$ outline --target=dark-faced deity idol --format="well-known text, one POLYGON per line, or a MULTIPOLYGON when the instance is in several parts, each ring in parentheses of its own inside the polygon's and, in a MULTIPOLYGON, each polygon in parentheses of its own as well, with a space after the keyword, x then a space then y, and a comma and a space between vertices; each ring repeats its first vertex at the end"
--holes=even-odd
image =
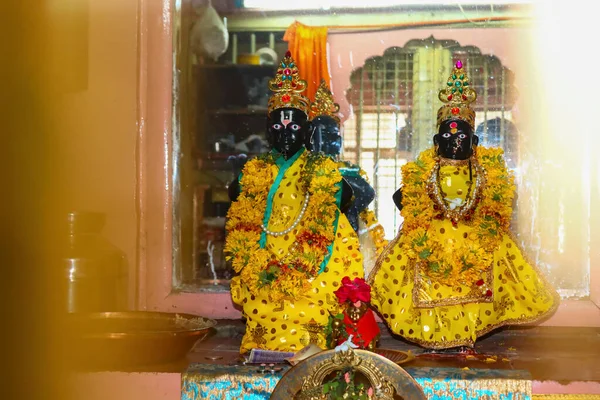
POLYGON ((341 159, 343 140, 341 133, 340 119, 338 115, 339 105, 334 102, 333 96, 326 83, 322 81, 316 92, 314 101, 312 102, 309 115, 312 123, 313 131, 306 145, 309 150, 325 154, 333 158, 338 164, 344 180, 352 187, 353 193, 352 202, 344 211, 354 230, 358 233, 361 244, 361 250, 365 263, 365 277, 370 272, 378 255, 387 244, 384 229, 378 221, 374 212, 368 208, 375 197, 375 192, 368 180, 366 172, 357 165, 341 159))
POLYGON ((341 210, 345 196, 350 201, 352 189, 344 182, 337 163, 324 154, 307 151, 305 144, 312 125, 308 118, 310 102, 303 94, 307 83, 300 78, 297 66, 288 52, 280 64, 275 77, 268 84, 273 94, 269 101, 267 123, 267 137, 272 151, 247 161, 231 193, 233 200, 227 218, 226 227, 227 233, 224 251, 236 274, 231 283, 231 293, 234 303, 240 306, 246 319, 246 329, 239 352, 245 353, 253 349, 262 349, 295 352, 310 344, 326 347, 324 330, 331 312, 338 312, 339 306, 333 299, 340 275, 363 277, 362 259, 356 233, 341 210))
POLYGON ((444 104, 437 113, 437 132, 433 138, 434 146, 422 152, 414 162, 409 162, 402 167, 402 188, 394 197, 404 220, 400 232, 380 256, 370 279, 373 290, 372 302, 393 332, 426 348, 445 349, 463 346, 471 348, 479 337, 501 326, 536 322, 556 309, 560 299, 535 266, 526 260, 510 232, 510 225, 515 187, 512 174, 506 167, 502 149, 480 147, 474 132, 475 112, 470 106, 477 98, 460 60, 454 68, 444 89, 439 92, 439 98, 444 104))

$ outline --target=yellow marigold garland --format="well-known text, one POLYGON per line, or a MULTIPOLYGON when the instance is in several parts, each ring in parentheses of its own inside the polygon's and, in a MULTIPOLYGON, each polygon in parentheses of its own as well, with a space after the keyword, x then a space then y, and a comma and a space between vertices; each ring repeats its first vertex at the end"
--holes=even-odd
POLYGON ((306 164, 301 173, 300 179, 304 189, 309 191, 310 197, 304 217, 298 226, 296 240, 285 255, 281 257, 266 249, 260 247, 261 226, 267 206, 266 202, 269 191, 273 183, 273 160, 268 156, 254 159, 245 164, 241 181, 242 192, 236 201, 230 207, 226 224, 227 234, 224 251, 228 260, 232 260, 232 265, 252 294, 257 295, 261 289, 267 288, 269 298, 275 302, 285 299, 296 299, 311 289, 311 280, 319 273, 322 262, 329 252, 328 247, 333 241, 338 207, 335 195, 339 189, 338 184, 342 178, 335 162, 327 157, 309 153, 306 164))
POLYGON ((408 257, 424 266, 421 271, 437 282, 448 285, 459 283, 467 286, 480 285, 483 274, 491 265, 493 258, 493 253, 497 248, 504 234, 508 232, 512 211, 512 203, 515 189, 513 176, 506 168, 503 157, 503 150, 498 148, 482 148, 477 148, 475 158, 485 172, 485 182, 472 214, 461 222, 468 224, 474 228, 467 239, 456 246, 450 246, 440 241, 432 223, 433 219, 444 219, 443 211, 436 209, 428 183, 437 161, 433 148, 422 152, 416 161, 405 164, 402 168, 403 180, 403 207, 401 213, 404 219, 400 241, 403 251, 408 257))

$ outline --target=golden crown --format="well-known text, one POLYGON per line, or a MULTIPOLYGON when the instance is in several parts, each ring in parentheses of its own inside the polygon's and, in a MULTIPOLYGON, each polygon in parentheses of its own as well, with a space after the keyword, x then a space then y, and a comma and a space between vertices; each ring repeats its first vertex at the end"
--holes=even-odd
POLYGON ((269 81, 269 89, 275 93, 269 98, 268 109, 268 114, 274 110, 282 108, 293 108, 301 110, 307 115, 309 114, 310 100, 300 93, 306 91, 307 81, 300 79, 297 66, 288 50, 280 64, 275 77, 269 81))
POLYGON ((455 119, 462 120, 468 123, 474 130, 475 116, 475 112, 469 105, 476 100, 477 94, 475 90, 470 87, 470 82, 465 70, 464 71, 462 62, 458 59, 451 74, 448 79, 446 88, 441 90, 438 96, 441 102, 447 103, 438 110, 437 119, 438 128, 443 121, 455 119))
POLYGON ((325 80, 322 80, 315 94, 315 100, 311 103, 309 116, 311 120, 319 116, 328 116, 334 119, 339 125, 340 119, 337 114, 340 108, 339 104, 334 102, 333 96, 326 83, 325 80))

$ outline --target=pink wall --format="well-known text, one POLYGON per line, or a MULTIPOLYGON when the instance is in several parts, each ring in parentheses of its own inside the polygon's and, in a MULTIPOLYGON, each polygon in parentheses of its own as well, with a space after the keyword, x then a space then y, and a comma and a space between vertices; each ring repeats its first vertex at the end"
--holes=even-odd
MULTIPOLYGON (((214 317, 236 317, 240 314, 232 309, 229 293, 214 295, 180 294, 171 293, 171 202, 169 178, 171 169, 168 159, 171 128, 171 0, 109 1, 90 1, 89 50, 89 85, 86 91, 66 96, 58 105, 63 116, 64 132, 60 145, 64 155, 64 172, 67 189, 68 206, 76 208, 98 209, 108 213, 109 222, 105 233, 115 244, 127 252, 133 272, 138 261, 140 279, 139 296, 141 308, 186 311, 214 317), (140 162, 136 161, 136 149, 139 149, 140 162), (136 204, 141 211, 136 215, 136 204)), ((513 31, 495 35, 493 30, 426 30, 354 35, 351 42, 343 43, 341 36, 331 35, 333 87, 347 115, 348 107, 340 95, 347 84, 351 70, 361 65, 368 56, 380 54, 388 47, 403 44, 411 38, 425 38, 432 34, 439 39, 453 38, 463 44, 477 45, 485 53, 495 54, 510 68, 516 64, 510 49, 519 36, 513 31)), ((75 375, 72 388, 79 398, 120 400, 127 399, 175 400, 180 398, 180 374, 126 373, 107 373, 75 375)), ((535 393, 557 393, 565 388, 554 383, 536 383, 533 388, 535 393)), ((582 321, 598 321, 598 309, 587 303, 589 310, 576 318, 582 321)), ((571 393, 597 393, 597 388, 574 386, 567 389, 571 393)), ((565 302, 563 316, 567 317, 580 308, 573 302, 565 302)))
POLYGON ((56 145, 61 153, 63 186, 63 205, 66 210, 89 210, 106 212, 107 222, 103 235, 114 244, 126 252, 130 269, 130 292, 134 294, 136 271, 136 168, 138 55, 137 50, 138 26, 138 10, 136 1, 97 0, 89 1, 87 33, 88 53, 78 55, 87 58, 87 87, 78 92, 65 94, 57 99, 57 111, 60 115, 59 141, 56 145))
MULTIPOLYGON (((59 147, 63 162, 65 208, 101 210, 107 213, 108 223, 104 235, 127 253, 132 278, 139 277, 139 286, 133 278, 130 286, 132 297, 137 294, 138 308, 145 309, 187 312, 219 318, 239 318, 240 312, 233 308, 229 293, 212 294, 172 293, 170 164, 169 160, 171 125, 171 84, 172 66, 171 1, 89 1, 87 89, 58 98, 56 106, 62 122, 59 147)), ((453 39, 464 45, 477 45, 482 52, 496 55, 511 69, 523 68, 512 49, 516 47, 521 35, 520 30, 482 29, 425 29, 356 35, 330 35, 332 80, 333 89, 342 106, 344 114, 348 115, 348 106, 341 94, 348 84, 350 72, 370 56, 381 54, 390 46, 403 45, 410 39, 432 36, 439 39, 453 39)), ((549 323, 560 325, 585 324, 600 325, 600 311, 589 304, 579 307, 582 302, 566 302, 561 306, 562 316, 549 323), (576 322, 569 320, 577 314, 576 322)))
POLYGON ((600 383, 592 381, 584 381, 570 382, 566 384, 553 381, 532 381, 532 393, 540 395, 587 395, 600 394, 600 383))
POLYGON ((181 400, 181 373, 147 373, 101 372, 98 373, 84 373, 74 374, 71 378, 69 388, 71 399, 102 400, 181 400))
MULTIPOLYGON (((345 96, 345 91, 349 88, 350 75, 353 70, 362 66, 367 58, 374 56, 381 56, 386 49, 395 46, 403 47, 411 39, 424 39, 431 36, 439 40, 456 40, 462 46, 470 45, 478 47, 483 54, 488 54, 497 56, 505 66, 514 71, 516 64, 516 58, 518 53, 515 49, 521 37, 526 36, 524 29, 499 29, 495 28, 485 29, 413 29, 371 33, 349 34, 330 34, 328 40, 330 47, 330 70, 332 78, 332 90, 336 99, 340 103, 342 116, 345 120, 350 114, 350 107, 345 96)), ((520 85, 518 78, 520 74, 516 73, 516 85, 520 85)))
MULTIPOLYGON (((170 161, 171 81, 171 23, 167 0, 162 5, 158 2, 142 2, 141 19, 145 23, 140 47, 140 135, 138 139, 141 159, 139 169, 141 219, 139 232, 140 244, 139 274, 140 278, 139 295, 140 307, 151 310, 187 312, 214 318, 238 318, 242 315, 233 306, 229 293, 176 293, 171 290, 172 275, 171 256, 171 200, 169 180, 171 169, 170 161)), ((497 55, 506 66, 514 70, 518 80, 518 68, 527 68, 527 64, 517 57, 523 47, 521 37, 530 37, 523 30, 483 29, 470 30, 460 29, 428 29, 357 35, 331 35, 330 44, 333 89, 344 113, 348 115, 348 105, 340 91, 346 88, 352 69, 360 66, 370 56, 382 54, 390 46, 404 45, 408 40, 433 36, 439 39, 453 39, 464 45, 475 45, 484 53, 497 55)), ((545 324, 560 326, 600 326, 600 310, 592 302, 564 300, 558 312, 545 324)), ((528 83, 517 81, 518 88, 528 83)))

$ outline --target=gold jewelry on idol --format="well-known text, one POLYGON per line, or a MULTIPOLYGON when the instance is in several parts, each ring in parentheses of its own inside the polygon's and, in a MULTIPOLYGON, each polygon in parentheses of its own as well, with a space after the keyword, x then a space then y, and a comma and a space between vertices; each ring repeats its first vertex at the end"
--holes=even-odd
POLYGON ((282 108, 293 108, 301 110, 307 115, 309 114, 310 100, 302 94, 306 89, 308 83, 304 80, 300 79, 298 69, 296 64, 292 57, 289 50, 281 62, 274 78, 269 81, 269 89, 274 93, 269 100, 268 105, 268 112, 270 114, 274 110, 282 108))
POLYGON ((315 95, 315 100, 311 104, 309 117, 311 120, 319 116, 328 116, 334 119, 339 125, 340 119, 337 114, 340 108, 339 104, 334 102, 333 96, 324 79, 320 84, 315 95))
POLYGON ((471 88, 469 78, 463 68, 462 62, 458 59, 451 74, 448 79, 446 88, 442 89, 438 95, 439 99, 445 104, 438 110, 437 119, 437 126, 440 127, 441 123, 447 120, 462 120, 468 123, 474 130, 475 116, 475 111, 469 106, 477 99, 477 94, 475 90, 471 88))

